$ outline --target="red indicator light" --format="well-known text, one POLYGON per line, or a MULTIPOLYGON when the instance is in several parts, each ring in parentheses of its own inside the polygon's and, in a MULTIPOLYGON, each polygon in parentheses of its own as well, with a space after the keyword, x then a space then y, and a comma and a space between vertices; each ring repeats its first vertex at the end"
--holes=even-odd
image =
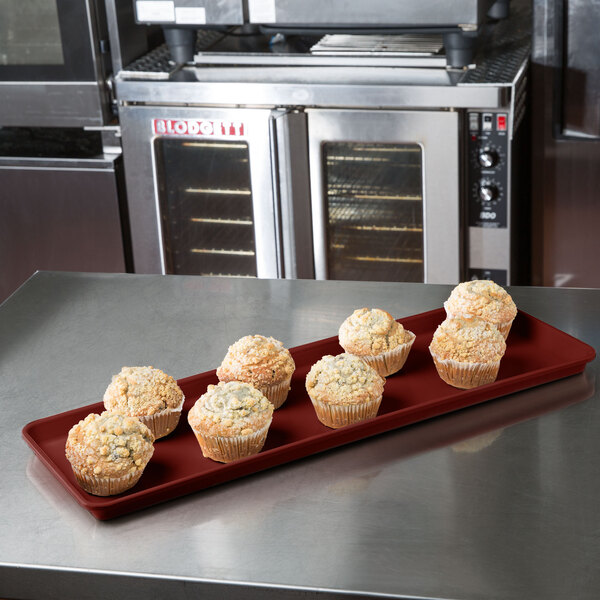
POLYGON ((497 118, 497 130, 500 131, 506 131, 507 127, 507 124, 506 115, 498 115, 497 118))

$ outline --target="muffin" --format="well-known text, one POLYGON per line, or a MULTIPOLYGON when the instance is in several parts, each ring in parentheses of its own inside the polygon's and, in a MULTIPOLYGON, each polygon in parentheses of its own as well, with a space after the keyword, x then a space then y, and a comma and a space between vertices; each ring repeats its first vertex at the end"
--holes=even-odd
POLYGON ((142 367, 123 367, 119 374, 113 376, 111 382, 105 392, 103 399, 106 410, 123 415, 137 417, 152 430, 154 436, 156 440, 165 436, 175 429, 179 421, 184 400, 184 395, 174 379, 159 369, 149 366, 142 367))
POLYGON ((139 480, 154 451, 154 437, 150 429, 136 418, 107 412, 99 414, 90 414, 70 429, 65 448, 65 453, 78 483, 85 491, 98 496, 107 496, 119 494, 133 487, 139 480))
POLYGON ((381 309, 360 308, 354 311, 340 326, 338 335, 340 344, 346 353, 352 354, 360 357, 377 371, 382 377, 386 377, 399 371, 404 365, 415 339, 415 335, 407 330, 387 312, 381 309))
POLYGON ((198 399, 188 414, 188 421, 198 441, 204 456, 219 462, 228 463, 260 452, 265 442, 272 419, 274 408, 272 403, 259 391, 247 383, 232 381, 208 386, 207 392, 198 399))
POLYGON ((375 417, 381 403, 385 379, 378 374, 376 370, 358 357, 347 353, 343 353, 336 356, 328 355, 323 357, 312 366, 306 378, 306 389, 313 405, 318 419, 326 426, 335 429, 375 417))
POLYGON ((434 333, 429 349, 439 375, 443 381, 455 387, 463 389, 469 389, 495 381, 499 370, 500 362, 506 350, 506 343, 500 331, 492 324, 479 318, 466 319, 459 317, 447 319, 440 324, 434 333))
POLYGON ((281 342, 273 338, 260 335, 247 335, 230 346, 226 355, 216 372, 221 382, 238 381, 248 383, 264 394, 277 410, 287 399, 292 375, 295 369, 295 363, 290 353, 281 342))
POLYGON ((506 339, 517 312, 516 305, 506 290, 491 280, 475 280, 461 283, 453 289, 444 306, 448 318, 459 317, 467 318, 479 317, 495 325, 506 339))

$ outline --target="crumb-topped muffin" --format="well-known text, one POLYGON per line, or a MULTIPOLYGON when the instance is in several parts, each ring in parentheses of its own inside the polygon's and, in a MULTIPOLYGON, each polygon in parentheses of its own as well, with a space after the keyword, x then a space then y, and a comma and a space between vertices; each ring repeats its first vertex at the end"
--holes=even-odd
POLYGON ((91 414, 72 427, 68 434, 65 451, 79 485, 89 493, 100 496, 107 496, 121 493, 134 486, 140 478, 154 451, 154 437, 151 431, 138 419, 104 411, 101 415, 91 414))
POLYGON ((151 366, 131 367, 126 366, 117 374, 113 376, 111 382, 105 391, 103 399, 106 410, 123 415, 138 417, 141 421, 151 429, 156 439, 163 437, 175 429, 179 421, 184 400, 184 395, 174 378, 160 370, 151 366))
POLYGON ((338 335, 340 344, 346 353, 352 354, 360 357, 376 370, 383 378, 399 371, 405 363, 415 338, 414 334, 407 330, 387 312, 378 308, 362 308, 354 311, 340 326, 338 335))
POLYGON ((265 442, 272 419, 274 408, 271 402, 259 391, 248 383, 233 381, 208 386, 207 392, 198 399, 188 414, 188 421, 200 445, 203 455, 216 461, 227 463, 260 452, 265 442))
POLYGON ((375 369, 370 366, 359 357, 347 353, 343 353, 336 356, 328 355, 323 357, 312 366, 306 378, 306 389, 315 409, 318 419, 325 425, 332 428, 338 428, 367 419, 375 417, 381 403, 385 379, 379 375, 375 369))
POLYGON ((459 318, 448 318, 439 325, 435 331, 429 348, 439 375, 447 383, 455 387, 467 389, 495 381, 499 370, 500 362, 506 350, 506 343, 504 337, 494 325, 479 318, 465 319, 459 318))
POLYGON ((217 369, 217 376, 221 382, 240 381, 250 384, 264 394, 275 408, 279 408, 287 399, 292 375, 295 369, 295 363, 290 353, 281 342, 271 337, 266 337, 262 335, 249 335, 243 337, 230 346, 226 355, 221 364, 217 369))
POLYGON ((448 318, 461 317, 466 318, 479 317, 495 325, 506 339, 518 310, 512 298, 504 288, 490 280, 474 280, 460 283, 452 291, 444 306, 448 318))

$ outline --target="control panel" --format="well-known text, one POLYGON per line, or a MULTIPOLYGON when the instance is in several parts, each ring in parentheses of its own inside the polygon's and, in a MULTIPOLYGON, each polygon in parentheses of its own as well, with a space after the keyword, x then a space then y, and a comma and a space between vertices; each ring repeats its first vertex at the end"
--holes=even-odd
POLYGON ((468 223, 469 227, 494 228, 507 228, 508 182, 508 113, 468 112, 468 192, 469 196, 468 209, 468 223))

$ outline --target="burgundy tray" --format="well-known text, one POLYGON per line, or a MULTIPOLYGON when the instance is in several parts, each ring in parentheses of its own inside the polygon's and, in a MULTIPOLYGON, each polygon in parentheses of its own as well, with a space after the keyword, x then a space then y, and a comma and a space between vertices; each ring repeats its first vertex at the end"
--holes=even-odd
POLYGON ((265 446, 259 454, 227 464, 218 463, 203 457, 199 446, 187 422, 187 413, 198 397, 206 391, 207 385, 218 381, 214 370, 178 380, 186 398, 180 423, 173 433, 155 443, 155 452, 138 484, 126 493, 111 497, 99 497, 88 494, 77 484, 64 452, 67 433, 72 426, 91 412, 99 413, 104 409, 101 402, 31 422, 23 428, 23 438, 78 503, 99 519, 109 519, 212 486, 351 442, 581 372, 596 355, 593 348, 577 339, 521 311, 515 319, 497 380, 493 383, 470 390, 459 390, 444 383, 437 374, 428 349, 435 328, 446 317, 443 308, 401 319, 402 324, 417 335, 404 369, 386 380, 381 408, 376 418, 337 430, 328 429, 318 421, 304 387, 305 377, 311 366, 324 355, 343 352, 336 336, 290 349, 297 366, 288 399, 275 413, 265 446))

